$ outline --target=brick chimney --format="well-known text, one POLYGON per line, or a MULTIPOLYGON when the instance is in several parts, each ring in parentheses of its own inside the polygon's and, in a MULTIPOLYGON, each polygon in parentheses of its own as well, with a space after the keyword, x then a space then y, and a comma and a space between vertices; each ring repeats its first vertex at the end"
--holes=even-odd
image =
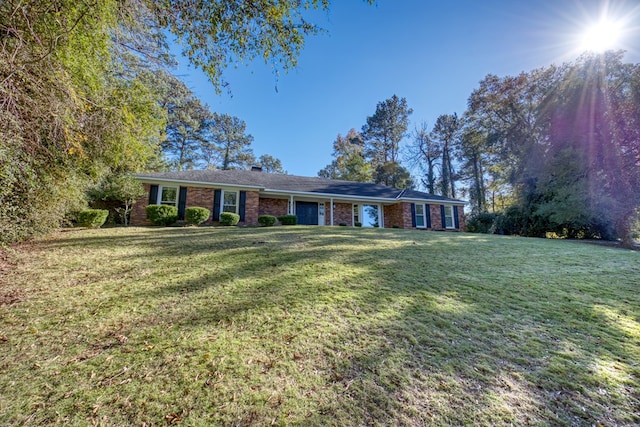
POLYGON ((251 169, 251 171, 258 172, 262 172, 263 170, 261 166, 252 166, 251 169))

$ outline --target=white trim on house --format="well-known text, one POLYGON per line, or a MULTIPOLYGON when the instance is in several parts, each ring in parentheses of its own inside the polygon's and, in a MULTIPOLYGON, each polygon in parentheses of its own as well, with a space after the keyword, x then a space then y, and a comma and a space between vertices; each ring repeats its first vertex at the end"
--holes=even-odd
POLYGON ((320 199, 325 200, 330 199, 334 199, 338 202, 347 201, 354 201, 378 203, 385 203, 389 205, 398 203, 399 199, 377 197, 373 197, 350 195, 341 195, 333 193, 326 193, 308 192, 284 190, 274 190, 266 189, 259 195, 263 197, 272 196, 280 196, 280 197, 288 195, 295 196, 293 195, 305 197, 305 199, 296 198, 296 200, 307 200, 311 201, 320 199))
POLYGON ((156 201, 156 204, 161 205, 166 205, 178 207, 179 200, 180 194, 180 185, 158 185, 158 189, 156 201), (163 190, 171 188, 175 190, 175 203, 168 203, 168 200, 163 200, 163 190))
POLYGON ((356 222, 360 223, 364 227, 366 227, 363 220, 364 214, 364 206, 373 206, 377 207, 378 217, 378 228, 384 228, 384 208, 382 204, 376 203, 352 203, 352 225, 355 226, 356 222), (357 217, 358 221, 356 221, 356 208, 357 210, 357 217))
POLYGON ((445 225, 446 230, 447 229, 455 229, 455 222, 453 205, 451 204, 443 204, 444 208, 445 216, 446 217, 442 219, 445 225), (450 212, 451 225, 448 225, 446 219, 448 217, 447 212, 448 209, 450 212))
MULTIPOLYGON (((239 213, 240 197, 239 193, 241 193, 237 190, 229 190, 221 189, 220 200, 220 213, 227 212, 231 212, 237 214, 239 213), (235 194, 235 211, 226 211, 224 210, 225 204, 225 193, 231 194, 231 193, 235 194)), ((229 206, 234 206, 234 205, 226 205, 229 206)))
POLYGON ((447 200, 446 201, 434 199, 426 199, 406 198, 402 198, 394 199, 395 201, 400 202, 420 203, 424 203, 434 205, 448 205, 446 204, 453 205, 464 206, 467 202, 463 201, 459 201, 447 200))
POLYGON ((426 212, 428 204, 422 203, 416 203, 414 204, 415 208, 415 214, 416 228, 427 228, 427 214, 426 212), (422 214, 418 214, 418 209, 419 205, 422 209, 422 214), (419 216, 422 220, 422 225, 418 225, 418 220, 419 216))

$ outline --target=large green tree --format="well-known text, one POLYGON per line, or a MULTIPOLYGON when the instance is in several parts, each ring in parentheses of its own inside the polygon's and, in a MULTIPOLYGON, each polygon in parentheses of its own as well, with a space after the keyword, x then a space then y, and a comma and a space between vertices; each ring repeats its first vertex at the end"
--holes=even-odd
POLYGON ((334 160, 324 168, 318 172, 319 176, 331 179, 338 179, 361 182, 372 182, 372 169, 365 157, 365 144, 361 134, 352 128, 345 137, 339 134, 333 144, 333 154, 334 160))
POLYGON ((377 104, 376 109, 373 115, 366 118, 366 123, 362 129, 362 135, 366 144, 368 157, 370 158, 374 166, 390 162, 399 162, 400 143, 405 136, 409 123, 409 117, 413 111, 408 105, 406 99, 393 95, 392 97, 377 104))
POLYGON ((403 189, 408 183, 406 176, 407 170, 400 165, 400 143, 406 135, 409 123, 409 117, 413 111, 408 105, 406 99, 393 95, 392 97, 377 104, 375 114, 366 118, 366 123, 362 129, 362 135, 365 142, 366 155, 374 172, 373 177, 375 182, 390 185, 397 185, 403 189))
POLYGON ((140 170, 157 155, 156 146, 161 136, 163 117, 154 98, 134 71, 125 73, 124 59, 114 54, 112 30, 127 24, 127 20, 119 21, 122 9, 127 7, 126 2, 106 1, 90 3, 60 0, 48 2, 7 0, 0 3, 0 176, 0 243, 21 240, 56 227, 70 212, 83 206, 85 187, 110 170, 121 171, 140 170))
POLYGON ((213 113, 210 127, 211 133, 210 140, 205 146, 206 150, 217 152, 218 162, 215 166, 224 170, 250 167, 256 161, 251 146, 254 137, 246 132, 246 123, 242 120, 236 117, 226 114, 213 113))
POLYGON ((467 183, 469 202, 472 214, 478 214, 487 212, 487 190, 485 174, 486 167, 484 150, 487 144, 486 135, 474 128, 469 127, 464 130, 459 142, 459 147, 456 156, 459 161, 459 169, 458 176, 460 180, 467 183))
POLYGON ((204 150, 213 136, 213 124, 214 116, 206 105, 201 102, 190 90, 186 97, 176 99, 168 110, 166 133, 166 139, 161 145, 168 162, 174 169, 181 170, 198 168, 202 162, 208 165, 212 163, 216 157, 214 152, 204 150))
POLYGON ((259 156, 256 162, 256 166, 261 167, 263 172, 270 173, 283 174, 287 174, 287 171, 283 167, 281 160, 272 156, 268 154, 264 154, 259 156))
POLYGON ((455 152, 460 142, 459 140, 461 135, 462 124, 456 113, 452 114, 443 114, 438 117, 431 133, 431 139, 439 144, 439 150, 441 154, 441 160, 440 165, 441 171, 439 183, 440 190, 440 194, 446 197, 456 198, 456 179, 454 161, 455 152))
MULTIPOLYGON (((480 148, 480 157, 495 182, 501 181, 511 186, 515 203, 508 211, 517 216, 517 230, 524 234, 542 236, 549 231, 572 237, 618 237, 627 245, 632 245, 631 228, 640 205, 640 141, 638 127, 640 120, 640 66, 622 63, 622 52, 608 52, 603 54, 583 56, 572 63, 536 70, 513 77, 488 76, 471 96, 468 115, 476 131, 483 135, 479 143, 466 148, 480 148)), ((463 158, 469 162, 476 153, 466 150, 463 158)))

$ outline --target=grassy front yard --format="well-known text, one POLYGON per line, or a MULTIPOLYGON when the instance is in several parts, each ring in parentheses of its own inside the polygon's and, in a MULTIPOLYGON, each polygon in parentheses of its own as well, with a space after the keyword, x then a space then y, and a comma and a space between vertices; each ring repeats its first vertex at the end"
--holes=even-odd
POLYGON ((0 268, 0 425, 165 425, 507 425, 628 426, 640 424, 640 253, 570 242, 464 234, 335 228, 280 227, 263 229, 211 228, 142 228, 68 231, 17 249, 0 268))

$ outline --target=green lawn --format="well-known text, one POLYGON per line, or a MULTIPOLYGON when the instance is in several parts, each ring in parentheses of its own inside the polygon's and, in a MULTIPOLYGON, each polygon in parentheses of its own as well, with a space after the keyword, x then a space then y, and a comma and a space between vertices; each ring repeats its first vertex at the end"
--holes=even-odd
POLYGON ((120 228, 96 230, 68 230, 10 252, 0 264, 0 425, 7 425, 372 425, 505 425, 628 426, 640 424, 640 252, 563 241, 449 233, 314 227, 278 227, 270 228, 120 228))

